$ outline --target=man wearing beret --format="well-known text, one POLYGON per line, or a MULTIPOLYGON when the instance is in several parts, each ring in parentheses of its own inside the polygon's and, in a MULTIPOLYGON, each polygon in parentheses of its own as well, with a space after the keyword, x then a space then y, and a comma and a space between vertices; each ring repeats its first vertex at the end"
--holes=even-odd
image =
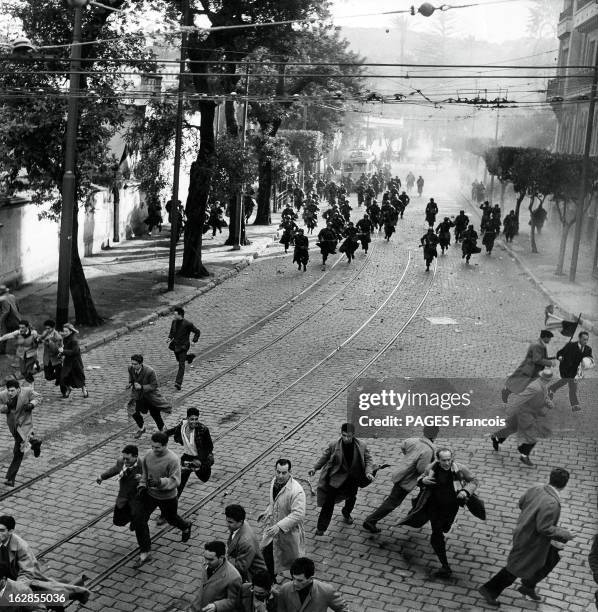
POLYGON ((544 418, 548 411, 554 407, 549 395, 549 386, 553 378, 553 373, 551 369, 547 368, 540 372, 539 377, 534 380, 522 391, 514 395, 514 400, 507 408, 507 418, 505 427, 491 435, 491 441, 495 451, 499 451, 499 445, 503 443, 510 434, 517 433, 521 442, 518 448, 521 462, 530 467, 534 467, 529 457, 539 437, 545 437, 550 433, 544 422, 544 418))
POLYGON ((317 491, 317 504, 321 509, 317 524, 316 535, 323 535, 329 526, 334 510, 335 503, 345 500, 342 511, 343 519, 346 524, 353 524, 351 513, 355 505, 358 488, 365 486, 374 479, 372 459, 366 444, 354 437, 355 429, 354 425, 350 423, 344 423, 341 428, 341 438, 329 444, 308 475, 313 476, 317 470, 322 468, 317 491))

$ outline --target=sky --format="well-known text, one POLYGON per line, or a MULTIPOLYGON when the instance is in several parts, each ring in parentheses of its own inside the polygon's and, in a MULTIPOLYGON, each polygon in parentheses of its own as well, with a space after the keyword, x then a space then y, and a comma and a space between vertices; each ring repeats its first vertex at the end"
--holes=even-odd
MULTIPOLYGON (((448 1, 437 1, 431 3, 435 6, 446 4, 462 5, 476 2, 485 5, 447 11, 454 15, 460 34, 494 42, 500 42, 525 37, 530 2, 526 0, 515 0, 493 5, 487 0, 461 0, 452 2, 448 1)), ((417 9, 423 1, 394 0, 333 0, 334 21, 336 25, 351 27, 393 28, 393 21, 402 15, 391 15, 383 16, 379 14, 385 11, 408 10, 413 3, 417 9), (352 15, 369 15, 378 13, 378 16, 351 18, 346 17, 352 15)), ((438 13, 436 11, 432 16, 427 18, 420 15, 413 16, 407 15, 407 19, 413 20, 413 28, 422 31, 430 29, 438 13)), ((555 4, 560 8, 563 0, 545 0, 546 3, 555 4)))

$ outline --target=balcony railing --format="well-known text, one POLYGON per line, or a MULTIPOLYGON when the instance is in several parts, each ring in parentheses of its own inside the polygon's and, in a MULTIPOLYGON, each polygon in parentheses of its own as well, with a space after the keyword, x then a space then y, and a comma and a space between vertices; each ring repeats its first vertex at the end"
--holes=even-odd
POLYGON ((577 10, 579 10, 589 4, 594 2, 594 0, 577 0, 577 10))
POLYGON ((572 16, 573 12, 573 7, 571 6, 566 9, 560 13, 559 18, 559 22, 564 20, 565 19, 572 16))
POLYGON ((577 70, 574 74, 567 75, 564 80, 565 84, 565 94, 568 98, 580 96, 587 94, 590 92, 594 70, 590 68, 590 69, 577 70))

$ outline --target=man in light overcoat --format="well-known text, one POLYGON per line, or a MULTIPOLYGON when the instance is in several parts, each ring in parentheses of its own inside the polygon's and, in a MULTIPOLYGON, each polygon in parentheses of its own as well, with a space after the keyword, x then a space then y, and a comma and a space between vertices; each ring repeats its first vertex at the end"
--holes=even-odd
POLYGON ((264 520, 264 531, 260 546, 268 569, 273 577, 285 570, 290 568, 295 559, 305 554, 305 542, 304 525, 306 506, 306 497, 302 486, 291 475, 291 462, 287 459, 279 459, 275 466, 276 474, 270 484, 269 493, 269 505, 263 514, 258 517, 258 522, 264 520))

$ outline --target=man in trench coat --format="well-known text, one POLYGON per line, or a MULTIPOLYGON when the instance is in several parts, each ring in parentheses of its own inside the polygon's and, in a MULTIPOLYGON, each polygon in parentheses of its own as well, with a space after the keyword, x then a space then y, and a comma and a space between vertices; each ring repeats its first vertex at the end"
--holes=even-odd
POLYGON ((344 522, 352 525, 354 521, 350 514, 355 506, 358 487, 366 486, 374 479, 372 459, 366 444, 354 437, 355 427, 350 423, 344 423, 341 428, 341 438, 329 444, 308 475, 313 476, 318 469, 323 468, 320 475, 317 492, 317 504, 321 509, 317 524, 316 535, 320 536, 324 534, 330 523, 334 510, 335 503, 345 500, 342 512, 344 522))
POLYGON ((264 531, 260 546, 265 561, 269 571, 273 577, 285 570, 290 568, 294 560, 305 555, 304 526, 306 503, 304 488, 291 476, 291 460, 281 458, 276 463, 275 467, 276 473, 270 484, 269 493, 269 504, 265 512, 258 517, 258 522, 264 521, 264 531))
POLYGON ((521 442, 518 448, 521 463, 533 468, 530 455, 537 442, 538 437, 545 437, 550 433, 545 423, 545 417, 549 410, 553 408, 553 404, 549 397, 549 385, 553 377, 552 370, 547 368, 541 371, 539 378, 535 379, 521 392, 515 395, 515 401, 507 407, 507 419, 505 427, 491 435, 491 441, 495 451, 499 451, 499 445, 503 443, 509 435, 517 432, 521 442))
POLYGON ((559 561, 558 547, 552 542, 566 542, 574 537, 569 531, 558 526, 561 508, 559 492, 565 488, 569 479, 569 472, 562 468, 556 468, 551 471, 548 485, 537 485, 527 490, 518 502, 521 512, 513 536, 513 545, 507 560, 507 565, 478 590, 489 606, 497 607, 501 604, 496 600, 503 590, 515 582, 517 577, 521 578, 521 585, 517 590, 535 601, 542 601, 536 590, 536 585, 549 574, 559 561))
POLYGON ((505 382, 505 386, 502 391, 502 400, 506 404, 511 393, 520 393, 533 380, 538 377, 542 370, 553 365, 552 360, 548 358, 547 349, 549 343, 553 336, 552 332, 543 329, 540 333, 540 338, 535 342, 529 345, 524 359, 518 367, 505 382))

